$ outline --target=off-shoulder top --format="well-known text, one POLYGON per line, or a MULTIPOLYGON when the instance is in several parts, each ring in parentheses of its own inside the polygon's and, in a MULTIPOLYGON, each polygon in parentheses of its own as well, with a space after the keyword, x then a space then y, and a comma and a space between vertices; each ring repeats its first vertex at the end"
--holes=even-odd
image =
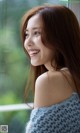
POLYGON ((31 111, 29 123, 28 121, 26 128, 26 133, 80 133, 80 99, 79 95, 75 92, 73 92, 71 96, 67 99, 62 102, 46 107, 44 107, 36 108, 31 111))

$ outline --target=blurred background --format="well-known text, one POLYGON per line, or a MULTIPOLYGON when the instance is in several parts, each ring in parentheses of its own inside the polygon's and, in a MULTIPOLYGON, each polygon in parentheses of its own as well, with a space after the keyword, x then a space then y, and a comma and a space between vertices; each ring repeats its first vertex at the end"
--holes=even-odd
MULTIPOLYGON (((25 103, 24 98, 24 92, 27 81, 29 69, 29 61, 24 52, 22 46, 20 34, 20 29, 21 19, 25 12, 32 8, 33 7, 38 5, 42 5, 43 3, 47 3, 56 5, 56 4, 60 5, 64 5, 68 7, 73 10, 73 11, 76 15, 80 23, 80 0, 0 0, 0 125, 8 125, 8 132, 11 133, 24 133, 25 131, 25 125, 29 119, 30 113, 31 111, 32 110, 23 108, 24 109, 18 109, 13 110, 7 109, 8 106, 11 105, 23 104, 25 103), (4 109, 4 108, 6 104, 6 108, 4 109)), ((28 98, 28 102, 33 102, 33 98, 31 92, 28 98)))

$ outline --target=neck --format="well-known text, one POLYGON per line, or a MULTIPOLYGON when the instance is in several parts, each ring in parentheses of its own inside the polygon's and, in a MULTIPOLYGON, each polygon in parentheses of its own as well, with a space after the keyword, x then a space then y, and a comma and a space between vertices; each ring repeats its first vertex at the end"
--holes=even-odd
POLYGON ((51 71, 55 71, 55 67, 56 69, 55 64, 54 62, 50 63, 52 62, 48 62, 43 65, 45 66, 47 70, 51 71))

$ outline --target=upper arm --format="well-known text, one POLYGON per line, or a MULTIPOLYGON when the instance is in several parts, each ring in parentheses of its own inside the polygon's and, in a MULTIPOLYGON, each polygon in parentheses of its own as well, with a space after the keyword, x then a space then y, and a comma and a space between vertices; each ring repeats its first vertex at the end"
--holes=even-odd
POLYGON ((35 91, 34 104, 34 108, 38 107, 47 106, 49 98, 48 100, 49 86, 47 74, 46 72, 45 74, 43 74, 37 78, 35 85, 35 91))

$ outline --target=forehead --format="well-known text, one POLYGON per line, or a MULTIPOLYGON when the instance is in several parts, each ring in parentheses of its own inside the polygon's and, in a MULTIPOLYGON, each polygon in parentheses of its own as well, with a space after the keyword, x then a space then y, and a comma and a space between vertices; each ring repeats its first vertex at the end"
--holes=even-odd
POLYGON ((35 28, 39 28, 43 26, 42 20, 40 16, 40 14, 39 16, 38 14, 33 16, 28 20, 27 27, 25 28, 30 29, 31 29, 35 27, 35 28))

